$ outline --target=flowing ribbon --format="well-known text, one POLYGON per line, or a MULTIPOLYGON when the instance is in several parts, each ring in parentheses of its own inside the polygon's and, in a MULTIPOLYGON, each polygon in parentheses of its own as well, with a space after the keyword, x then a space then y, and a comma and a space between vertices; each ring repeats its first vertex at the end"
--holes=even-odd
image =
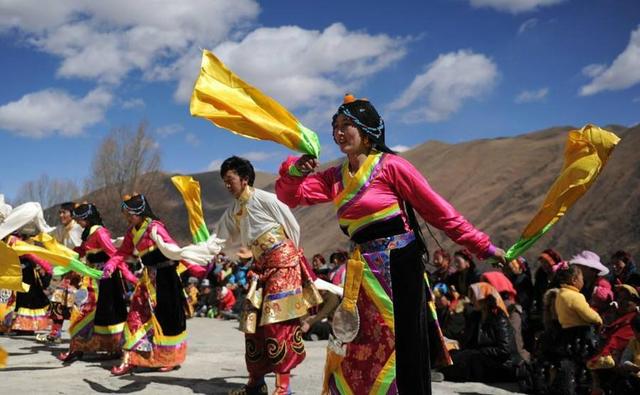
POLYGON ((191 99, 190 108, 191 115, 207 119, 219 127, 248 138, 273 141, 296 151, 318 157, 320 152, 320 146, 317 134, 304 126, 301 122, 282 105, 256 88, 245 82, 230 70, 210 51, 203 50, 201 71, 195 84, 191 99))
POLYGON ((175 176, 170 179, 174 185, 182 195, 188 213, 189 225, 193 240, 194 243, 204 242, 207 241, 210 235, 205 222, 204 217, 201 198, 201 191, 199 182, 188 176, 175 176))
POLYGON ((592 185, 604 167, 611 153, 620 140, 615 134, 602 129, 594 125, 589 124, 581 129, 569 132, 564 152, 564 164, 559 176, 549 190, 541 208, 524 230, 519 240, 506 251, 506 260, 509 261, 518 257, 553 227, 567 211, 592 185))

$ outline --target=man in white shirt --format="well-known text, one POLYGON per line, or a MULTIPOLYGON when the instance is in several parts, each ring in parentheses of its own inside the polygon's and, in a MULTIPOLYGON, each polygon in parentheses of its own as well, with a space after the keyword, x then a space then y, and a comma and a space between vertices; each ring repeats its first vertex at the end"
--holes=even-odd
POLYGON ((82 242, 81 235, 82 237, 83 228, 73 220, 72 213, 75 203, 71 202, 66 202, 61 204, 58 213, 60 224, 55 229, 52 234, 57 241, 62 244, 71 249, 74 249, 80 246, 82 242))
MULTIPOLYGON (((37 336, 37 340, 44 342, 60 343, 62 326, 65 319, 69 319, 75 291, 80 286, 81 276, 73 272, 65 273, 51 296, 50 318, 52 319, 51 331, 47 334, 42 334, 37 336)), ((58 213, 60 223, 51 233, 54 238, 60 243, 70 249, 75 249, 81 245, 83 228, 72 219, 72 212, 75 206, 74 202, 66 202, 61 204, 58 213)))
POLYGON ((234 156, 223 162, 220 173, 226 187, 235 199, 216 225, 217 236, 223 239, 233 240, 239 236, 242 244, 250 248, 255 260, 249 276, 257 280, 262 293, 255 332, 245 331, 245 359, 250 378, 245 386, 229 393, 237 395, 268 394, 264 379, 265 374, 272 372, 276 374, 276 387, 274 394, 290 394, 289 379, 291 370, 304 360, 305 354, 299 318, 306 315, 308 308, 322 302, 299 248, 300 231, 298 223, 288 207, 277 199, 274 194, 253 187, 255 173, 252 165, 248 160, 234 156))

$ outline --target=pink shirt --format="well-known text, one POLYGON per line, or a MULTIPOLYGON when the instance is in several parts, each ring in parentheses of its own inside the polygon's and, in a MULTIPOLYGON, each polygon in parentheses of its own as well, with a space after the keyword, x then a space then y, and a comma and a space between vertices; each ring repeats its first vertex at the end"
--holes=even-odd
POLYGON ((110 257, 114 256, 117 252, 117 250, 113 244, 111 239, 111 235, 108 229, 102 226, 98 226, 93 232, 92 231, 86 240, 82 242, 81 246, 76 249, 80 256, 82 257, 86 255, 103 251, 110 257))
POLYGON ((348 174, 348 164, 346 160, 342 165, 301 177, 289 175, 289 168, 299 158, 289 157, 280 167, 280 176, 276 182, 276 193, 279 199, 292 208, 301 205, 310 205, 332 201, 337 212, 340 225, 346 228, 350 236, 367 226, 401 216, 405 225, 405 230, 410 230, 406 216, 402 209, 404 201, 408 201, 424 220, 446 233, 453 241, 466 247, 479 257, 491 256, 495 250, 488 236, 478 230, 431 188, 426 179, 405 159, 397 155, 372 153, 354 176, 348 174))

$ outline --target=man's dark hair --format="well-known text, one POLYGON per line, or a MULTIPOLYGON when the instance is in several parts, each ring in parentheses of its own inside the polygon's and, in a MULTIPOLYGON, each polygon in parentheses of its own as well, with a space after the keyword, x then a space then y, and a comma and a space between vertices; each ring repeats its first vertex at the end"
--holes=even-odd
POLYGON ((224 161, 221 166, 220 173, 222 179, 228 171, 232 170, 236 172, 241 179, 246 179, 249 185, 253 186, 255 179, 255 172, 253 167, 250 161, 246 159, 236 156, 232 156, 224 161))
POLYGON ((75 207, 75 203, 73 202, 63 202, 65 203, 61 203, 60 206, 59 211, 67 211, 71 213, 72 213, 75 207))

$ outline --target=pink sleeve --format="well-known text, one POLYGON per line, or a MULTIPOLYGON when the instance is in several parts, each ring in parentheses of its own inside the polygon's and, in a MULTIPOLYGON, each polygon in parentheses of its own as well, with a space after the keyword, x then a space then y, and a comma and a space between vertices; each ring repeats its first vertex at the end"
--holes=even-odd
POLYGON ((281 166, 279 172, 280 177, 277 179, 275 187, 277 198, 290 207, 293 208, 299 205, 311 205, 331 201, 333 197, 332 188, 335 172, 335 168, 331 168, 321 172, 314 173, 300 177, 289 174, 289 168, 296 162, 298 158, 290 156, 281 166))
POLYGON ((208 273, 207 267, 201 266, 182 259, 181 263, 186 267, 188 272, 193 276, 200 279, 204 279, 208 273))
POLYGON ((51 264, 47 261, 34 254, 25 254, 24 257, 30 260, 41 267, 48 274, 52 274, 53 270, 51 264))
POLYGON ((97 238, 97 242, 104 252, 110 257, 112 257, 116 255, 118 251, 113 244, 111 239, 111 235, 108 229, 101 227, 95 233, 95 237, 97 238))
POLYGON ((396 155, 388 155, 385 171, 390 181, 402 199, 410 203, 425 221, 443 231, 454 242, 467 248, 477 256, 483 258, 490 256, 495 252, 495 248, 492 244, 488 235, 478 230, 468 221, 448 202, 433 190, 424 177, 406 160, 396 155))
POLYGON ((121 245, 116 251, 114 255, 110 255, 110 259, 106 262, 103 268, 103 277, 109 277, 115 269, 117 267, 121 267, 126 266, 126 259, 133 254, 134 247, 133 244, 132 235, 129 228, 125 234, 124 239, 121 245))
POLYGON ((165 226, 162 222, 157 221, 153 221, 150 225, 150 227, 147 231, 147 232, 151 232, 155 227, 157 235, 161 237, 163 241, 170 244, 177 245, 177 244, 172 238, 169 234, 165 226))

